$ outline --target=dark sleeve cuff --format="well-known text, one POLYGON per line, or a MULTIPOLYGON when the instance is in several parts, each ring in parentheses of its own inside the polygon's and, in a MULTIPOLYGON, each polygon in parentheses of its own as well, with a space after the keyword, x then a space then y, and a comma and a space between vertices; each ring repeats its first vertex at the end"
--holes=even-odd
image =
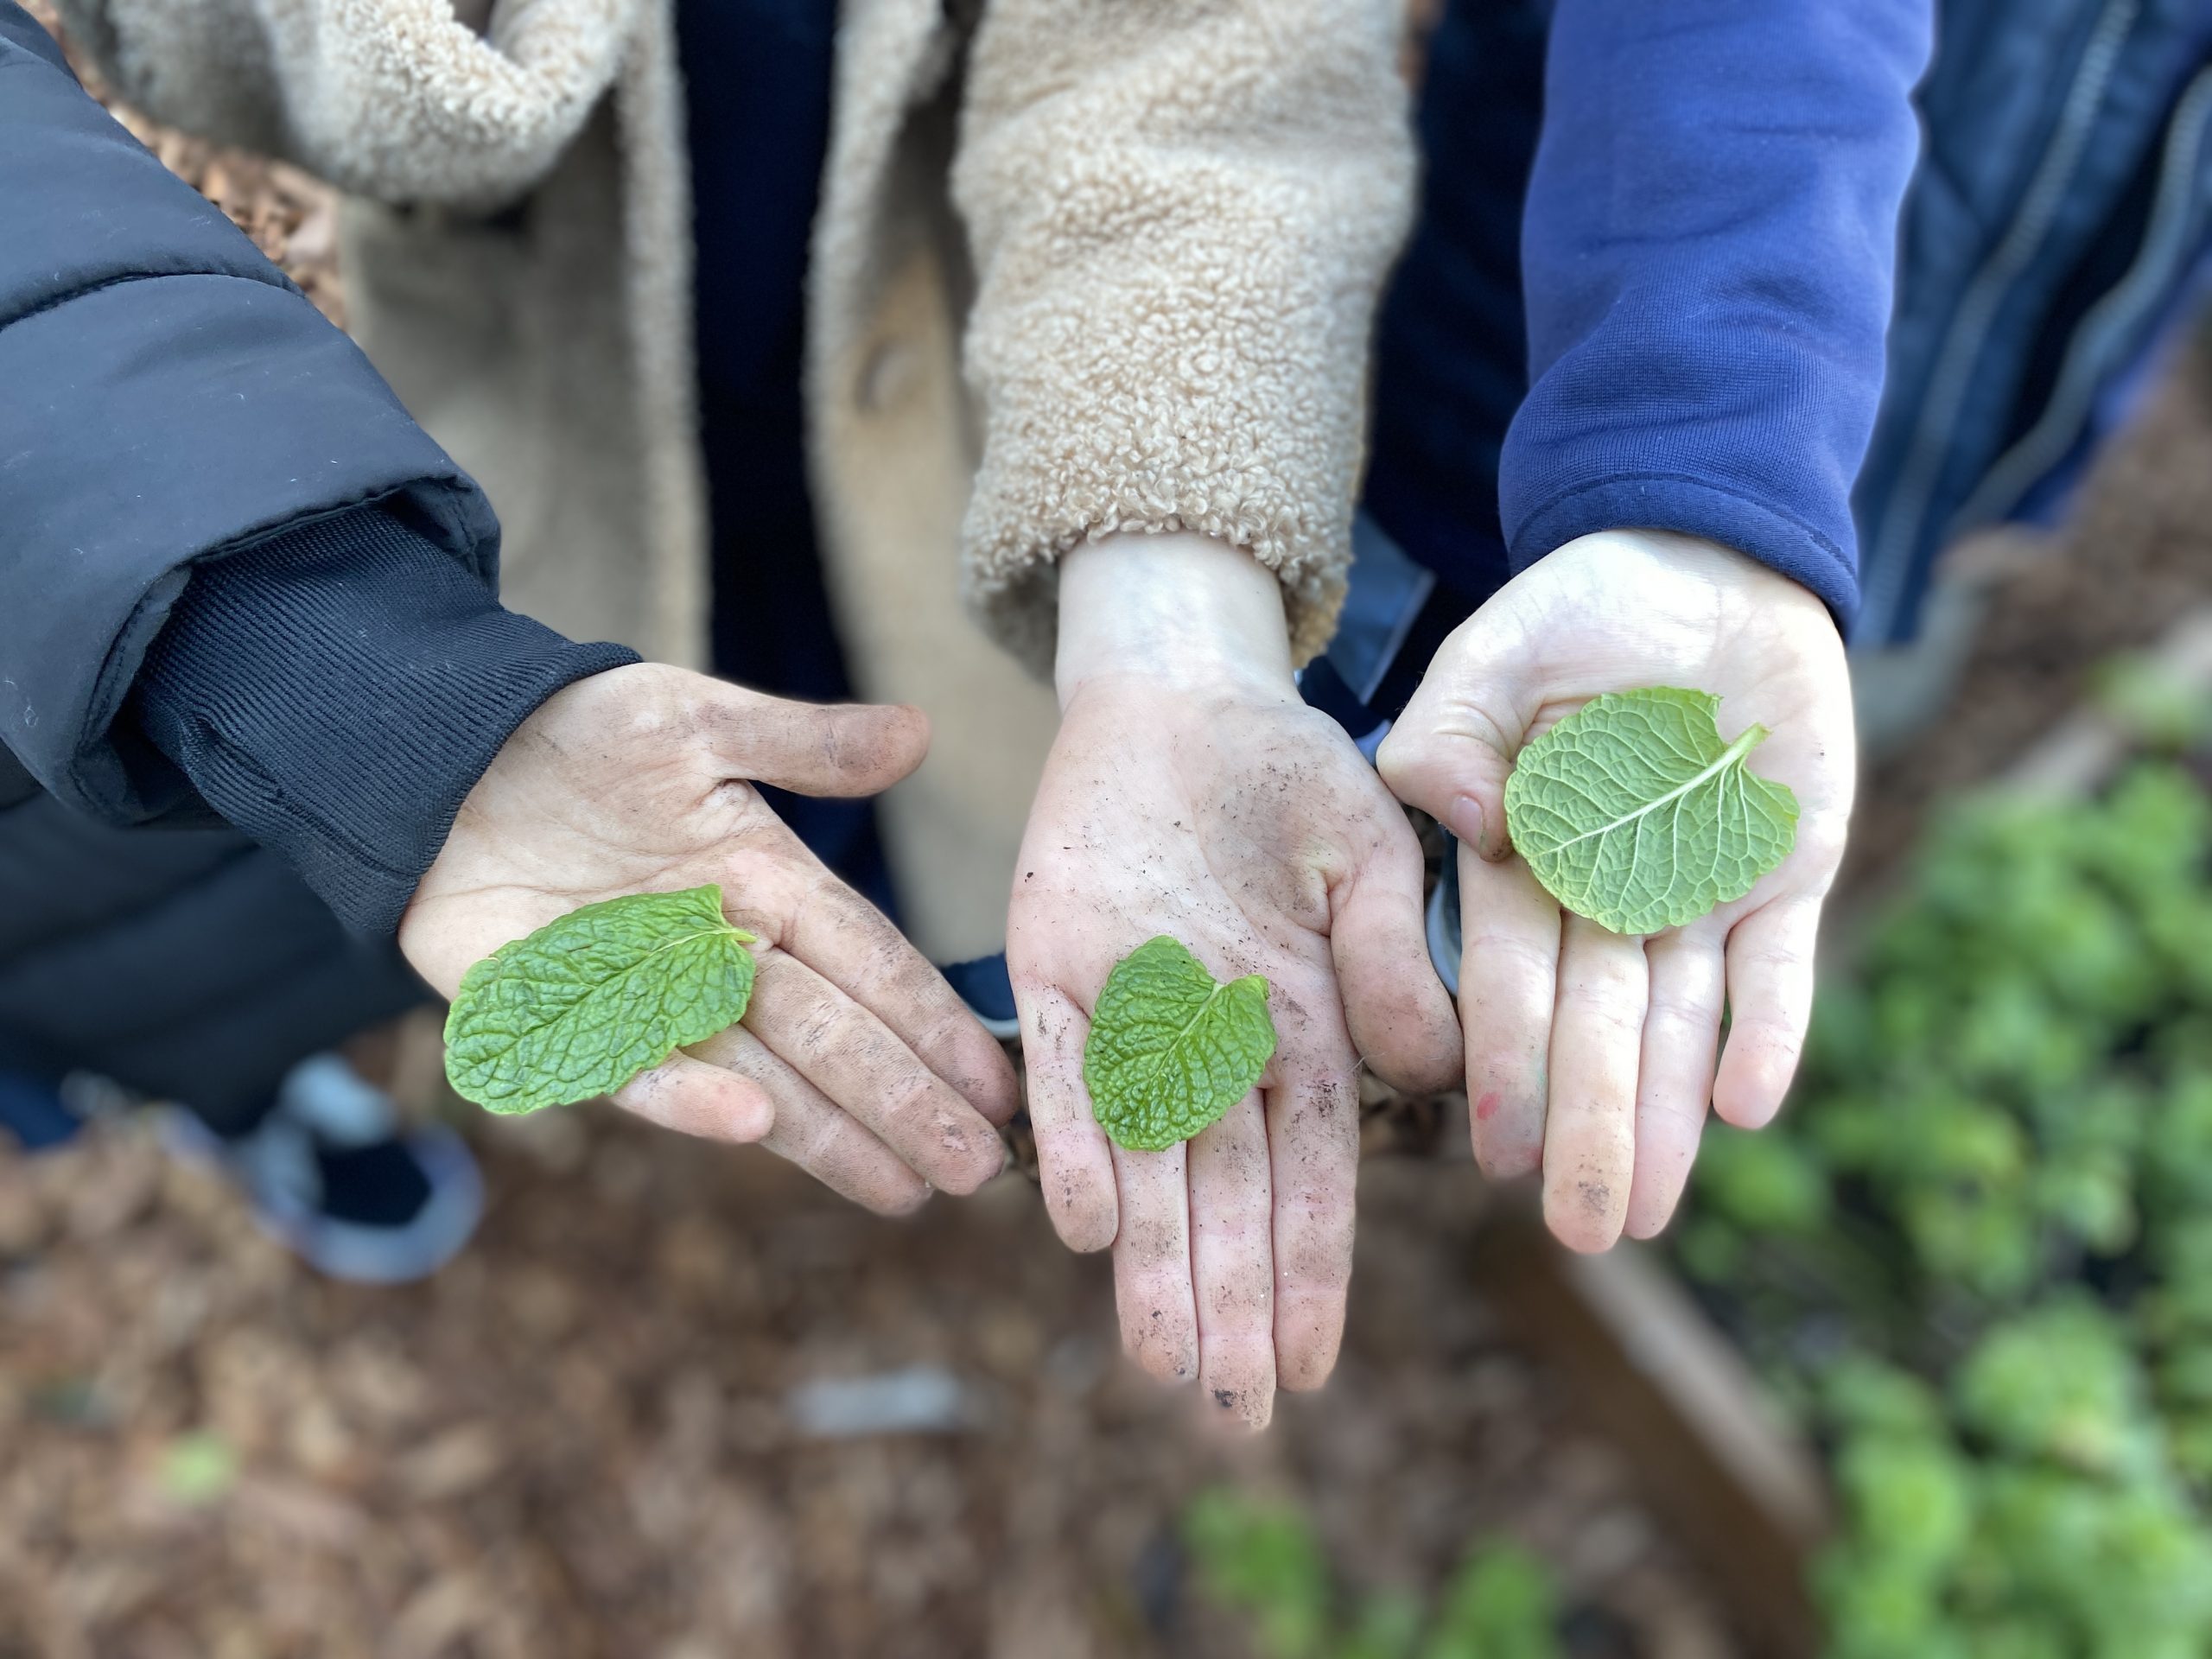
POLYGON ((486 585, 453 557, 381 507, 365 507, 315 522, 199 563, 147 656, 130 705, 140 729, 219 816, 285 856, 349 927, 389 935, 444 840, 462 801, 513 730, 545 699, 575 679, 639 660, 633 652, 612 645, 579 645, 499 606, 486 585))

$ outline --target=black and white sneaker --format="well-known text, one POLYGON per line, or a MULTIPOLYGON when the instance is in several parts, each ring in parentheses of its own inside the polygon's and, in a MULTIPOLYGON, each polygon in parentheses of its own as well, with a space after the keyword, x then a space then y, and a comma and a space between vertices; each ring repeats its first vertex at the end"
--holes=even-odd
POLYGON ((168 1122, 175 1143, 220 1161, 245 1185, 262 1229, 329 1277, 354 1282, 391 1285, 426 1278, 457 1254, 473 1234, 483 1211, 482 1183, 474 1159, 459 1136, 441 1125, 407 1128, 390 1096, 361 1078, 340 1055, 311 1056, 285 1077, 275 1106, 250 1133, 236 1137, 218 1136, 187 1112, 173 1109, 168 1122))

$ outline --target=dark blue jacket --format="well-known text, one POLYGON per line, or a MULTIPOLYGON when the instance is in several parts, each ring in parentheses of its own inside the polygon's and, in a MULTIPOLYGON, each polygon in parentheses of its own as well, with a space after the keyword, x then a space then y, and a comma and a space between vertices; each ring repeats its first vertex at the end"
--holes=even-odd
POLYGON ((1729 542, 1808 583, 1871 644, 1908 632, 1935 553, 1963 530, 2044 504, 2094 436, 2096 410, 2173 315, 2212 218, 2212 6, 2204 0, 1940 0, 1933 62, 1916 100, 1926 149, 1906 191, 1916 141, 1911 91, 1928 48, 1929 0, 1508 0, 1481 6, 1461 0, 1435 36, 1420 112, 1426 168, 1421 221, 1385 307, 1378 345, 1376 438, 1365 505, 1382 528, 1441 579, 1444 613, 1457 615, 1572 536, 1616 524, 1679 529, 1729 542))
POLYGON ((2014 515, 2044 516, 2109 422, 2104 401, 2175 321, 2212 239, 2212 3, 2205 0, 1945 0, 1938 54, 1919 99, 1928 131, 1927 154, 1906 205, 1899 296, 1888 353, 1889 390, 1856 497, 1866 567, 1859 639, 1877 645, 1909 632, 1935 556, 1961 533, 2014 515))
POLYGON ((170 174, 80 92, 51 39, 14 4, 0 0, 0 1065, 48 1071, 94 1063, 124 1081, 222 1109, 250 1106, 291 1060, 422 994, 388 944, 400 911, 466 792, 507 734, 556 687, 629 655, 571 644, 496 605, 497 523, 477 488, 414 423, 363 357, 219 212, 170 174), (173 836, 126 828, 156 821, 186 829, 173 836))

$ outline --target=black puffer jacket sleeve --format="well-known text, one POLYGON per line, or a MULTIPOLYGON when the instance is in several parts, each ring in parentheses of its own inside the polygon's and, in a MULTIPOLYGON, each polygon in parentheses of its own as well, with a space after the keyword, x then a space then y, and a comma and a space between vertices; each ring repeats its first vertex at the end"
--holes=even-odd
POLYGON ((113 823, 221 816, 283 853, 347 922, 370 931, 391 930, 467 789, 513 728, 560 684, 635 658, 615 646, 580 646, 499 608, 493 595, 499 526, 480 491, 413 421, 360 353, 214 208, 167 170, 78 87, 54 41, 11 0, 0 0, 0 741, 20 769, 66 804, 113 823))

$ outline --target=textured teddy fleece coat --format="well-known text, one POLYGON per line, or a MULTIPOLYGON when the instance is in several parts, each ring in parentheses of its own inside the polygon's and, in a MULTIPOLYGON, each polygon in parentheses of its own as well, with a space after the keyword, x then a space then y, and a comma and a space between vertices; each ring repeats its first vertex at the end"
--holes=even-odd
MULTIPOLYGON (((1403 0, 845 0, 840 20, 831 142, 810 277, 807 403, 813 476, 833 596, 862 695, 918 702, 936 721, 931 761, 887 801, 892 851, 918 941, 944 957, 995 947, 1023 816, 1056 718, 1048 690, 1025 672, 1050 664, 1057 555, 1110 532, 1196 529, 1248 548, 1281 576, 1300 660, 1325 645, 1342 598, 1361 445, 1365 347, 1378 287, 1410 212, 1412 156, 1397 56, 1403 0)), ((671 0, 463 1, 346 0, 60 0, 64 16, 128 95, 160 119, 291 158, 349 192, 343 255, 356 335, 414 414, 485 486, 504 521, 506 601, 576 637, 620 639, 664 661, 699 662, 708 622, 705 512, 694 404, 688 181, 671 0)))

